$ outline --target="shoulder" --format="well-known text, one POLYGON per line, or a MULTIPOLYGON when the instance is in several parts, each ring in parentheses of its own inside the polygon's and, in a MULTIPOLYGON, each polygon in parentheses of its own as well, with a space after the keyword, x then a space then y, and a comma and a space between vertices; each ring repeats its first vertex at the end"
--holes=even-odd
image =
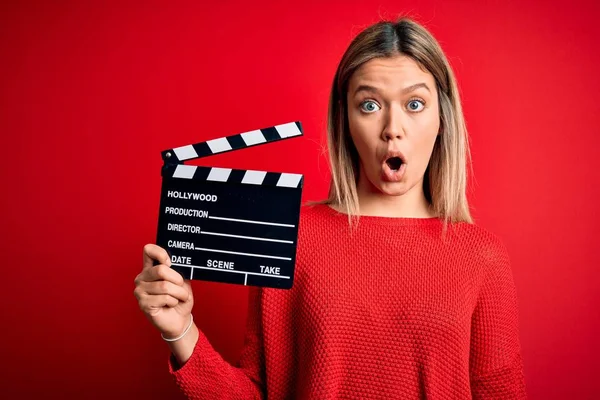
POLYGON ((301 247, 311 246, 313 248, 319 248, 326 245, 340 236, 342 230, 347 219, 339 215, 331 208, 326 203, 306 203, 301 206, 298 230, 298 245, 301 247))
POLYGON ((448 231, 449 235, 459 241, 477 262, 486 265, 509 264, 509 254, 506 246, 503 240, 496 234, 474 223, 465 223, 461 222, 449 226, 448 231))
POLYGON ((316 226, 320 226, 326 223, 327 221, 332 219, 334 215, 334 211, 326 204, 322 202, 315 202, 311 203, 306 203, 301 206, 300 213, 300 229, 308 228, 312 228, 316 226))

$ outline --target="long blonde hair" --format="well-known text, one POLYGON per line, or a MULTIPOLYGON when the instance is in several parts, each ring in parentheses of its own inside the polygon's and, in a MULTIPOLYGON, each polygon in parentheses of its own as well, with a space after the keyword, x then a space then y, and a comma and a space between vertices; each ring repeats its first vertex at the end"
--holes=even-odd
POLYGON ((349 134, 346 98, 350 78, 357 69, 369 60, 380 57, 389 57, 401 54, 412 58, 423 68, 431 73, 435 79, 439 102, 440 121, 441 133, 436 140, 429 164, 425 172, 424 181, 425 196, 435 213, 446 222, 472 222, 466 194, 467 178, 467 164, 471 165, 467 133, 457 85, 454 74, 438 42, 422 25, 408 18, 400 18, 397 22, 382 21, 370 26, 355 37, 341 59, 334 78, 330 96, 328 114, 328 148, 331 171, 331 180, 328 199, 324 203, 332 204, 347 213, 351 222, 352 218, 358 218, 359 208, 357 189, 359 173, 359 155, 349 134))

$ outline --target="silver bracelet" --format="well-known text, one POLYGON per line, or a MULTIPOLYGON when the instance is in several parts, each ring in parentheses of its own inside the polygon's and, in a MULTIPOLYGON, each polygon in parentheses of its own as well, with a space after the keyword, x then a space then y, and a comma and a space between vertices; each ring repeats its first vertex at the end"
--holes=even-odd
POLYGON ((164 337, 164 336, 161 332, 161 335, 162 339, 168 342, 173 342, 179 340, 185 336, 187 334, 191 327, 193 323, 193 316, 190 312, 190 322, 189 324, 182 334, 178 337, 170 339, 164 337))

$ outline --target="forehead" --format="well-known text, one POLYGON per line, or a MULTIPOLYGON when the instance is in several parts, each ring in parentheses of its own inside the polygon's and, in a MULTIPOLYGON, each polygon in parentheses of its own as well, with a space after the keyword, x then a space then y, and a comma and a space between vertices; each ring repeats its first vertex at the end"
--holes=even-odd
POLYGON ((359 85, 368 84, 374 84, 391 90, 400 89, 421 82, 425 82, 432 90, 435 86, 435 81, 433 75, 428 71, 422 68, 416 61, 409 57, 404 55, 397 55, 392 57, 378 58, 370 60, 359 67, 350 78, 349 87, 350 92, 359 85))

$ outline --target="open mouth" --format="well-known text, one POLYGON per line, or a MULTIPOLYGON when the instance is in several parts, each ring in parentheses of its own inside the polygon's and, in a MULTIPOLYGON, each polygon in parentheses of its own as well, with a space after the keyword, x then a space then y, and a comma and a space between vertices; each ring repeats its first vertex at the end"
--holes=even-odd
POLYGON ((398 171, 402 165, 403 163, 402 159, 399 157, 391 157, 386 160, 386 163, 391 170, 394 171, 398 171))

